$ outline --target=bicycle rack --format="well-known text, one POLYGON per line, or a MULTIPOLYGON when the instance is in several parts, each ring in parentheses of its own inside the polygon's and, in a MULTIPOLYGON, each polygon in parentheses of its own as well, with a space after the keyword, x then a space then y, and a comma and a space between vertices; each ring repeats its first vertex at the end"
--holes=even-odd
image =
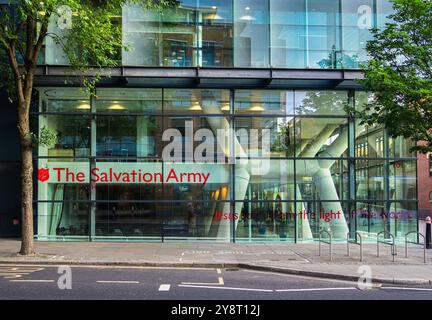
POLYGON ((332 260, 332 235, 326 230, 321 230, 319 234, 319 256, 321 256, 321 244, 324 243, 329 245, 330 259, 331 262, 332 260), (329 236, 329 241, 323 240, 322 239, 322 234, 325 233, 329 236))
POLYGON ((364 261, 363 260, 363 243, 361 234, 358 232, 354 232, 355 236, 359 238, 360 242, 357 242, 357 240, 353 241, 350 240, 350 234, 352 234, 352 232, 348 232, 347 235, 347 256, 350 257, 350 243, 352 244, 359 245, 360 247, 360 262, 364 261))
POLYGON ((413 234, 417 234, 417 235, 422 237, 423 239, 423 243, 424 250, 423 259, 425 264, 426 262, 426 241, 425 236, 421 233, 414 231, 413 231, 405 234, 405 258, 408 258, 408 243, 421 245, 420 243, 416 242, 412 242, 408 241, 408 235, 413 234))
POLYGON ((393 258, 393 262, 395 262, 395 257, 397 254, 396 246, 395 243, 395 239, 394 235, 389 232, 385 231, 382 231, 377 234, 377 257, 379 257, 379 245, 380 243, 390 245, 391 247, 391 254, 393 258), (387 241, 380 241, 379 238, 381 234, 388 235, 392 238, 392 242, 391 243, 387 241))

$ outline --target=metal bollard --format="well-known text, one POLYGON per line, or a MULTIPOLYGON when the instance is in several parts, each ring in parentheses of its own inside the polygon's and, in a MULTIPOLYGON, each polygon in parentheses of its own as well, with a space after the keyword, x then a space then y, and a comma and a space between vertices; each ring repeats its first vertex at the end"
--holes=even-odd
POLYGON ((425 235, 426 247, 427 249, 431 249, 432 248, 431 229, 432 224, 431 217, 428 216, 426 219, 426 237, 425 235))

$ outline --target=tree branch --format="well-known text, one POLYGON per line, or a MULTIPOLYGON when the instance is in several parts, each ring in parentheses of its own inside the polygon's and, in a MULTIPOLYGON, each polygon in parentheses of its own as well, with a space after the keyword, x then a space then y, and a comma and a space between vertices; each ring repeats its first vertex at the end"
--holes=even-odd
POLYGON ((16 92, 18 100, 21 103, 25 101, 23 90, 21 74, 20 72, 18 63, 16 57, 15 48, 13 44, 10 45, 6 47, 6 51, 8 58, 12 71, 15 81, 16 88, 16 92))
POLYGON ((33 55, 34 50, 34 46, 36 29, 36 20, 32 17, 29 14, 26 21, 26 52, 24 57, 26 65, 30 62, 33 55))

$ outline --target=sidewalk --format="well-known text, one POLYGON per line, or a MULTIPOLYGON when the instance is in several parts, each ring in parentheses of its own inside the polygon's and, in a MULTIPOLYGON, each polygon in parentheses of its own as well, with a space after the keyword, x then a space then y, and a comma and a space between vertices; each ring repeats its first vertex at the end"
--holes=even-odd
POLYGON ((112 243, 90 242, 35 242, 37 255, 29 257, 18 256, 20 241, 3 239, 0 242, 0 264, 45 264, 102 265, 156 267, 197 267, 242 268, 344 280, 357 281, 361 274, 357 272, 360 265, 371 266, 373 282, 393 284, 432 285, 432 250, 427 250, 427 263, 423 264, 423 246, 409 245, 409 258, 405 258, 405 248, 401 244, 397 246, 397 254, 394 264, 390 252, 390 246, 384 245, 380 246, 381 257, 376 257, 376 244, 365 244, 363 250, 363 262, 359 262, 359 246, 351 245, 351 258, 346 255, 346 244, 341 243, 333 245, 333 262, 329 262, 329 251, 328 246, 323 244, 322 257, 318 257, 318 244, 283 244, 217 243, 112 243))

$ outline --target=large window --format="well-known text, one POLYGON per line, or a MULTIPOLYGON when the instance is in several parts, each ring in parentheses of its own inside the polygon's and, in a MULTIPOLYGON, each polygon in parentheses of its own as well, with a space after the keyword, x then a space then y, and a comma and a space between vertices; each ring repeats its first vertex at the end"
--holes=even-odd
POLYGON ((125 43, 133 44, 133 48, 123 52, 123 64, 135 66, 165 66, 184 67, 196 65, 197 52, 196 51, 196 32, 195 25, 197 18, 195 9, 186 5, 175 9, 167 9, 164 13, 148 11, 144 11, 137 5, 123 8, 123 38, 125 43))
MULTIPOLYGON (((127 66, 188 67, 198 66, 203 67, 274 68, 357 69, 369 59, 365 49, 367 41, 371 39, 371 29, 375 27, 383 28, 388 21, 388 17, 393 11, 391 0, 219 0, 181 0, 176 8, 165 8, 162 12, 146 10, 137 5, 128 5, 123 8, 121 19, 117 18, 112 20, 121 25, 124 43, 129 48, 122 51, 122 64, 127 66)), ((47 40, 46 61, 49 64, 63 65, 69 63, 60 46, 51 37, 47 40)), ((54 22, 50 26, 50 32, 63 35, 54 22)))
MULTIPOLYGON (((57 142, 52 146, 38 148, 37 192, 38 210, 38 235, 40 239, 126 239, 130 241, 166 241, 189 240, 224 241, 307 241, 315 239, 323 229, 331 232, 335 239, 345 239, 348 230, 358 230, 371 236, 385 229, 403 238, 403 232, 415 229, 417 188, 416 160, 408 150, 409 143, 401 138, 389 139, 382 129, 365 127, 344 112, 343 106, 349 102, 347 91, 305 90, 233 90, 211 89, 106 89, 98 89, 94 98, 83 96, 81 91, 65 89, 40 89, 41 103, 38 115, 39 125, 57 132, 57 142)), ((359 106, 371 98, 366 94, 352 92, 359 106)))
POLYGON ((263 44, 269 43, 269 0, 238 0, 234 2, 234 65, 237 67, 243 67, 264 68, 269 67, 269 48, 263 44))
POLYGON ((367 41, 371 40, 372 36, 370 30, 374 25, 374 16, 373 12, 374 4, 374 0, 351 0, 349 1, 341 1, 342 9, 342 33, 343 53, 339 58, 343 68, 355 69, 360 67, 360 64, 365 63, 368 59, 367 53, 365 49, 367 41))

